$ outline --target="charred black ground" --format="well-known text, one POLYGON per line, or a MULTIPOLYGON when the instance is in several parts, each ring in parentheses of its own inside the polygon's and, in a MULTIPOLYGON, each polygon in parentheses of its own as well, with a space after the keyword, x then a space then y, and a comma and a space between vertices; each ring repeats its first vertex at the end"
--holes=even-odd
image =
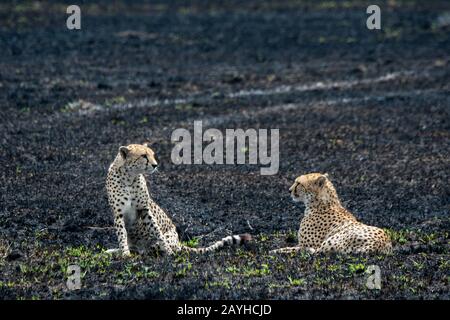
POLYGON ((449 298, 450 124, 449 19, 450 5, 447 1, 379 1, 382 12, 382 31, 369 31, 366 27, 366 1, 278 1, 274 3, 255 1, 198 1, 189 2, 153 1, 149 4, 101 1, 95 5, 78 1, 82 10, 82 31, 68 31, 65 27, 65 2, 15 1, 0 5, 0 135, 1 139, 0 274, 0 299, 112 298, 205 298, 332 299, 449 298), (162 164, 159 173, 148 177, 153 198, 172 216, 185 241, 202 245, 228 234, 250 232, 256 237, 254 243, 238 250, 225 250, 207 257, 135 257, 129 260, 108 257, 103 249, 117 247, 104 185, 107 168, 120 145, 151 140, 162 164), (297 175, 313 171, 328 172, 344 203, 361 221, 389 229, 397 249, 393 256, 295 256, 269 255, 267 250, 296 243, 296 232, 304 207, 291 201, 287 189, 297 175), (203 120, 206 128, 280 128, 280 170, 276 176, 260 176, 258 166, 175 166, 170 161, 170 132, 179 127, 192 130, 193 120, 203 120), (68 291, 65 284, 67 265, 78 262, 85 273, 81 291, 68 291), (367 290, 364 270, 374 263, 382 270, 382 290, 367 290))

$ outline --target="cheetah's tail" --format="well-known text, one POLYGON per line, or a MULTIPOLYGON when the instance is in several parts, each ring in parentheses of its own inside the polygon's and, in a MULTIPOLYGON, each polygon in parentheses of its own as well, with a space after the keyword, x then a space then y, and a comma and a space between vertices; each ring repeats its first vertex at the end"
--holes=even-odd
POLYGON ((216 242, 209 246, 205 247, 197 248, 193 248, 182 245, 182 250, 184 250, 190 252, 199 253, 201 254, 218 250, 223 247, 226 246, 230 246, 241 245, 248 242, 252 240, 252 236, 248 233, 244 234, 228 236, 216 242))

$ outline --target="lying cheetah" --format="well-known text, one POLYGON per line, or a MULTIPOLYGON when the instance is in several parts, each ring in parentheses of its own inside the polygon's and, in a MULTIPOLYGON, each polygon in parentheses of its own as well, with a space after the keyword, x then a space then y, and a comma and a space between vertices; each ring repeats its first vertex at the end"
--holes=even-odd
MULTIPOLYGON (((181 243, 175 226, 167 215, 151 198, 148 191, 145 178, 143 174, 149 172, 154 172, 157 167, 154 151, 145 144, 130 144, 132 145, 119 147, 119 152, 110 167, 107 176, 106 185, 109 203, 114 213, 114 224, 118 238, 121 253, 125 256, 129 256, 131 250, 141 252, 148 250, 157 250, 170 255, 180 251, 187 251, 199 253, 214 251, 226 245, 240 244, 251 240, 251 236, 247 234, 228 236, 207 247, 201 248, 192 248, 185 246, 181 243)), ((119 250, 108 250, 112 252, 119 250)))
POLYGON ((292 199, 296 202, 302 201, 305 205, 305 212, 298 233, 299 244, 295 247, 290 247, 274 250, 271 252, 294 252, 300 250, 307 250, 314 253, 333 251, 347 253, 359 253, 378 252, 389 253, 392 249, 391 241, 385 231, 379 228, 366 225, 360 222, 347 210, 342 206, 335 189, 326 174, 313 173, 305 175, 299 176, 289 190, 291 194, 292 199))

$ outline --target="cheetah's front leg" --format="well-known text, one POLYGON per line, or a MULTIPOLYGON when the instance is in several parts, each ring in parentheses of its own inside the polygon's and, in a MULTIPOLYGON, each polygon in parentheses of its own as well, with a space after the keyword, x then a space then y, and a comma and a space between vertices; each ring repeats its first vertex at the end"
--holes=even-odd
POLYGON ((289 253, 296 252, 300 250, 301 250, 301 248, 297 246, 295 247, 286 247, 272 250, 268 253, 289 253))
POLYGON ((123 256, 130 256, 130 252, 128 244, 127 233, 127 231, 125 227, 125 221, 123 215, 117 215, 115 219, 114 224, 116 230, 116 234, 118 238, 120 251, 121 251, 123 256))
POLYGON ((315 249, 311 248, 307 248, 299 246, 294 246, 296 247, 287 247, 271 250, 270 253, 294 253, 300 251, 305 251, 311 253, 315 253, 315 249))

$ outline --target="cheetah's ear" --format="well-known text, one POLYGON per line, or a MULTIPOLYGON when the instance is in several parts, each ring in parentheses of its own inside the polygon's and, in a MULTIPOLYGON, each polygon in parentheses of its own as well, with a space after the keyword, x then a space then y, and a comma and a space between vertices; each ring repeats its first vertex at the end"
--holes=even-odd
POLYGON ((328 178, 324 175, 322 175, 317 178, 316 182, 315 182, 319 189, 323 188, 323 186, 324 186, 327 179, 328 178))
POLYGON ((125 159, 126 159, 127 156, 130 150, 129 151, 128 147, 124 146, 122 146, 119 148, 119 152, 122 158, 125 159))
POLYGON ((151 142, 147 141, 142 144, 144 147, 150 148, 152 144, 151 142))

